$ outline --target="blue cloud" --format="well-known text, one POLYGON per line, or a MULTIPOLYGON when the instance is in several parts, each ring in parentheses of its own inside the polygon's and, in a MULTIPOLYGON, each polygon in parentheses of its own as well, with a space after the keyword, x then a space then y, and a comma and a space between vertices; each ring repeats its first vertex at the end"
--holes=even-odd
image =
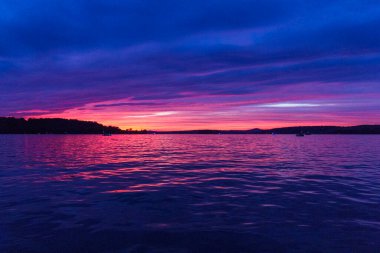
MULTIPOLYGON (((128 1, 106 0, 70 0, 64 1, 46 0, 22 1, 4 0, 0 2, 0 106, 0 114, 8 114, 19 110, 46 109, 57 112, 91 103, 115 99, 132 98, 136 100, 158 100, 153 104, 159 104, 168 99, 180 99, 197 94, 220 95, 233 95, 256 94, 282 88, 290 88, 303 84, 319 83, 323 89, 305 89, 304 95, 308 97, 326 95, 334 96, 367 93, 380 94, 380 33, 376 31, 380 24, 380 2, 371 0, 363 1, 338 0, 333 2, 325 0, 316 1, 286 0, 201 0, 184 1, 172 0, 152 1, 132 0, 128 1), (330 87, 331 83, 340 83, 339 87, 330 87)), ((150 102, 133 102, 118 105, 148 106, 150 102)), ((113 107, 105 103, 97 107, 113 107)))

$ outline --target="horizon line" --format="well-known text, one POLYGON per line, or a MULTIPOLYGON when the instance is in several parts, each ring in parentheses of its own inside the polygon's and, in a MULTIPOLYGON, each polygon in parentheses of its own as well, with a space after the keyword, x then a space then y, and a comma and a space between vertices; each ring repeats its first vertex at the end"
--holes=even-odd
POLYGON ((141 129, 127 128, 122 128, 119 126, 105 124, 101 122, 94 120, 84 120, 73 118, 67 118, 53 117, 55 118, 43 117, 38 118, 36 117, 24 117, 4 116, 0 116, 0 118, 7 118, 22 119, 26 120, 33 119, 38 120, 45 119, 49 119, 72 120, 86 122, 94 122, 102 125, 105 127, 116 127, 123 131, 129 131, 127 130, 137 131, 141 131, 164 132, 170 132, 193 131, 243 131, 256 130, 254 129, 260 130, 264 130, 266 131, 275 129, 305 127, 347 127, 370 126, 380 126, 380 123, 370 124, 372 123, 349 125, 351 124, 333 125, 303 125, 285 126, 281 126, 269 128, 263 128, 255 127, 243 129, 224 129, 202 128, 187 129, 165 130, 161 130, 147 129, 139 128, 141 129))

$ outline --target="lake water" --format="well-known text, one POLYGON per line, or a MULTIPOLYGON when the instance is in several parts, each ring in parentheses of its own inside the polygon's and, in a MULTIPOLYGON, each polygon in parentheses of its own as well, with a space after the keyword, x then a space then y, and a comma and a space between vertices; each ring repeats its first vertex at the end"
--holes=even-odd
POLYGON ((108 137, 93 135, 0 135, 0 252, 44 253, 67 252, 309 252, 380 252, 380 136, 316 135, 297 137, 290 135, 130 135, 108 137))

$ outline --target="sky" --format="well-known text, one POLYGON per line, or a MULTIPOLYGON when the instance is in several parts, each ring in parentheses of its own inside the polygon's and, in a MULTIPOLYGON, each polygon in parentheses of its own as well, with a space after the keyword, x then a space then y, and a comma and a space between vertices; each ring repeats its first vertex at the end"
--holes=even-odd
POLYGON ((243 129, 306 125, 341 125, 380 124, 380 1, 373 0, 161 0, 0 0, 0 116, 49 118, 56 117, 96 121, 124 128, 159 130, 200 129, 243 129))

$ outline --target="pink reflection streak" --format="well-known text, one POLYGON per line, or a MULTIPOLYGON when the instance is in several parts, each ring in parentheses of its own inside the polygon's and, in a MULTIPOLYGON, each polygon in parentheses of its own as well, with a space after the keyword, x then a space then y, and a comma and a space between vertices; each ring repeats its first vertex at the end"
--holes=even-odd
MULTIPOLYGON (((195 186, 201 183, 206 183, 210 189, 219 190, 229 189, 222 183, 227 180, 243 186, 251 193, 259 194, 280 189, 283 184, 289 184, 293 180, 318 181, 318 178, 310 178, 309 175, 347 176, 354 172, 345 169, 345 165, 352 163, 347 157, 340 157, 331 152, 331 147, 335 147, 339 137, 324 137, 324 142, 318 141, 319 136, 311 136, 307 138, 309 145, 305 145, 303 141, 292 136, 230 136, 226 135, 222 137, 215 135, 209 136, 204 140, 204 136, 190 135, 146 135, 132 136, 120 135, 107 138, 96 135, 89 136, 31 136, 25 139, 24 148, 24 154, 28 161, 32 161, 35 166, 54 170, 58 163, 60 168, 52 175, 49 173, 40 175, 32 182, 36 183, 57 182, 82 182, 85 187, 98 186, 101 193, 112 194, 145 191, 156 191, 162 188, 177 186, 195 186), (295 157, 301 162, 303 157, 309 157, 309 164, 303 169, 294 169, 280 166, 294 162, 295 157), (336 167, 341 169, 331 170, 331 162, 332 156, 336 167), (253 184, 249 178, 254 175, 258 184, 253 184), (267 170, 276 163, 280 168, 267 170), (221 167, 213 167, 222 163, 221 167)), ((352 137, 345 148, 354 155, 351 160, 355 160, 355 138, 352 137)))
POLYGON ((176 179, 174 179, 174 182, 164 182, 145 184, 139 184, 128 187, 128 189, 121 189, 106 191, 102 193, 122 193, 135 192, 152 191, 159 190, 155 188, 158 188, 170 186, 179 185, 184 185, 188 183, 184 182, 179 182, 175 180, 183 181, 181 180, 186 181, 185 179, 180 179, 182 180, 176 179))

